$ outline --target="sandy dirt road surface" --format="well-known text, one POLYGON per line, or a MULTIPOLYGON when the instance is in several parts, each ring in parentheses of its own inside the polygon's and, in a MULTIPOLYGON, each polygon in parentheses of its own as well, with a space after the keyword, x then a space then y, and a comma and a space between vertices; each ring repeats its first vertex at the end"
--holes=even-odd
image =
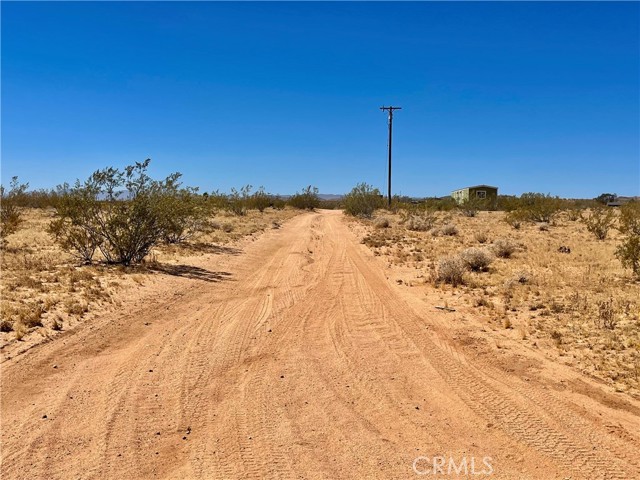
POLYGON ((599 385, 589 383, 589 394, 552 388, 553 382, 578 380, 580 375, 566 367, 546 364, 541 357, 538 377, 524 376, 516 367, 510 372, 476 356, 448 332, 446 317, 430 308, 427 301, 387 279, 380 261, 361 245, 340 212, 324 211, 297 216, 278 230, 269 231, 237 255, 220 256, 199 267, 197 276, 169 277, 147 299, 86 323, 2 363, 2 479, 134 479, 157 478, 198 479, 271 478, 454 478, 468 476, 472 478, 607 479, 640 479, 640 402, 630 399, 617 403, 599 385), (442 473, 433 470, 433 457, 444 457, 442 473))

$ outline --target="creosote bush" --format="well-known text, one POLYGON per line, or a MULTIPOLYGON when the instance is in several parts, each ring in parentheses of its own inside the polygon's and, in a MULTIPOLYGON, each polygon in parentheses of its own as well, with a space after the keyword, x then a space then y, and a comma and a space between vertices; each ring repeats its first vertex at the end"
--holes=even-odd
POLYGON ((291 206, 295 208, 300 209, 313 210, 319 207, 320 201, 318 194, 318 187, 308 186, 306 188, 290 197, 287 203, 291 206))
POLYGON ((591 233, 593 233, 598 240, 605 240, 610 228, 615 224, 615 213, 612 208, 599 205, 591 209, 589 216, 583 219, 587 229, 591 233))
POLYGON ((370 218, 377 209, 382 207, 384 202, 379 190, 365 183, 360 183, 351 190, 343 199, 344 212, 350 215, 360 217, 370 218))
POLYGON ((56 209, 56 216, 49 226, 49 231, 60 245, 85 263, 90 263, 98 249, 106 262, 127 265, 138 263, 146 257, 152 247, 163 241, 180 241, 200 226, 199 222, 204 216, 194 189, 181 188, 179 183, 180 173, 175 173, 160 181, 151 179, 146 173, 151 160, 147 159, 121 170, 111 167, 94 172, 90 178, 83 183, 77 180, 73 188, 66 184, 58 188, 59 200, 56 209))
POLYGON ((25 193, 29 184, 19 184, 18 177, 14 176, 10 183, 8 191, 5 190, 4 186, 0 186, 0 242, 4 243, 6 237, 16 232, 22 222, 18 205, 20 199, 25 193))
POLYGON ((620 210, 619 226, 618 228, 625 236, 622 242, 617 248, 615 254, 625 268, 630 268, 636 278, 640 280, 640 202, 630 202, 622 206, 620 210))

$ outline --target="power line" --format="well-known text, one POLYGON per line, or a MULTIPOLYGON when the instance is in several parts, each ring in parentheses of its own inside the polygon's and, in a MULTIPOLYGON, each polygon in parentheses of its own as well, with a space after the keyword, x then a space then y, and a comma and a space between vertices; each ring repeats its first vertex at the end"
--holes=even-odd
POLYGON ((402 109, 402 107, 397 107, 391 106, 387 107, 383 106, 379 109, 389 112, 388 123, 389 127, 388 142, 388 198, 388 206, 391 207, 391 177, 392 155, 392 134, 393 114, 394 110, 402 109))

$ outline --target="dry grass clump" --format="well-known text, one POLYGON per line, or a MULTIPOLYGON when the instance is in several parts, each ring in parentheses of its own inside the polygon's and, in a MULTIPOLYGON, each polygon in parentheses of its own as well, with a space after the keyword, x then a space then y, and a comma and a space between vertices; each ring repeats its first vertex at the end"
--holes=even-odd
POLYGON ((458 229, 456 225, 454 224, 447 224, 443 226, 442 226, 440 230, 440 233, 445 236, 454 236, 458 234, 458 229))
POLYGON ((467 268, 463 260, 458 256, 452 256, 443 258, 438 261, 436 281, 450 284, 455 287, 464 283, 464 274, 467 268))
POLYGON ((432 229, 434 224, 434 219, 430 217, 426 216, 421 216, 413 215, 406 221, 405 225, 408 230, 415 231, 428 231, 432 229))
POLYGON ((460 258, 471 271, 477 272, 486 271, 493 260, 493 256, 487 249, 472 247, 460 252, 460 258))
POLYGON ((494 241, 492 245, 492 249, 494 254, 498 257, 503 258, 511 258, 512 254, 515 252, 516 248, 515 244, 509 240, 500 238, 494 241))
POLYGON ((479 231, 474 233, 474 238, 478 243, 483 244, 487 243, 489 239, 488 235, 486 231, 479 231))
POLYGON ((390 222, 388 218, 384 217, 377 217, 374 222, 374 226, 377 228, 389 228, 390 226, 390 222))

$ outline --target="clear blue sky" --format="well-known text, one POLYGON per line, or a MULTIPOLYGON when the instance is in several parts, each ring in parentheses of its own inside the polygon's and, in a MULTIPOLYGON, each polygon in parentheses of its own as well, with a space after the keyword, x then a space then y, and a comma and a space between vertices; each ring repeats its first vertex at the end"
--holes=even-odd
POLYGON ((121 166, 150 157, 155 177, 180 170, 186 183, 211 191, 249 183, 276 193, 291 193, 310 183, 326 193, 343 193, 362 180, 384 189, 386 173, 386 118, 378 106, 392 104, 404 107, 394 118, 394 192, 412 195, 446 195, 454 188, 479 183, 495 184, 506 194, 536 191, 570 197, 593 197, 605 191, 637 196, 640 192, 639 3, 114 3, 2 2, 2 181, 15 174, 36 188, 87 177, 93 170, 110 165, 121 166))

